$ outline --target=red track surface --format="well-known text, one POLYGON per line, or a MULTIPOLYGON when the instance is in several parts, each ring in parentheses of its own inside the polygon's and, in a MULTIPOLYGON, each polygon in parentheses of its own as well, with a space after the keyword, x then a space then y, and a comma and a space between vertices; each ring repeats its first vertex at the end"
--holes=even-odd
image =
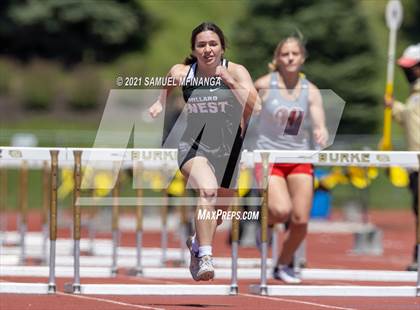
MULTIPOLYGON (((57 278, 58 293, 54 295, 20 295, 6 294, 0 295, 0 310, 43 309, 58 309, 62 310, 71 309, 83 310, 88 309, 201 309, 303 309, 420 309, 420 298, 368 298, 353 297, 349 298, 325 297, 267 297, 248 294, 248 284, 258 284, 257 280, 239 281, 240 294, 235 296, 84 296, 71 295, 63 293, 63 286, 65 282, 71 282, 71 279, 57 278)), ((312 234, 308 236, 307 249, 308 267, 315 268, 330 268, 404 270, 406 265, 410 262, 412 247, 414 243, 414 219, 409 211, 375 211, 370 214, 371 221, 384 231, 384 256, 352 255, 350 252, 353 240, 351 234, 312 234)), ((111 279, 82 279, 82 283, 92 283, 193 284, 197 284, 191 280, 146 279, 121 275, 111 279)), ((226 243, 227 236, 225 232, 217 233, 214 252, 215 256, 229 256, 230 251, 226 243)), ((45 278, 2 277, 0 281, 31 282, 47 282, 45 278)), ((159 232, 146 234, 144 240, 145 246, 159 246, 159 232)), ((40 216, 30 215, 29 230, 40 230, 40 216)), ((240 249, 240 257, 258 257, 258 252, 254 249, 240 249)), ((128 233, 123 235, 122 244, 126 246, 134 246, 134 234, 128 233)), ((306 281, 306 285, 337 284, 352 284, 348 282, 306 281)), ((15 215, 9 214, 9 229, 15 229, 15 215)), ((172 234, 169 241, 169 247, 176 247, 179 243, 172 234)), ((393 283, 361 283, 356 284, 375 285, 393 285, 393 283)), ((219 284, 228 284, 229 280, 216 280, 210 283, 219 284)), ((69 233, 65 230, 60 230, 60 237, 68 237, 69 233)), ((414 283, 400 283, 396 285, 414 285, 414 283)), ((269 281, 269 284, 280 284, 279 282, 269 281)), ((100 237, 109 237, 106 233, 100 237)), ((335 213, 334 217, 340 216, 335 213)))

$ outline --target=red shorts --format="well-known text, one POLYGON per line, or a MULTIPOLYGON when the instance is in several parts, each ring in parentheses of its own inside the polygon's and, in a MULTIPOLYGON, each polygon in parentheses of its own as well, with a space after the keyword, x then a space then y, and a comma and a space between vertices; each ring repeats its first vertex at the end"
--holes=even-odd
MULTIPOLYGON (((304 174, 313 175, 313 164, 270 164, 269 169, 269 174, 274 175, 285 178, 289 175, 294 174, 304 174)), ((258 184, 262 184, 263 171, 261 162, 255 165, 255 174, 258 184)))

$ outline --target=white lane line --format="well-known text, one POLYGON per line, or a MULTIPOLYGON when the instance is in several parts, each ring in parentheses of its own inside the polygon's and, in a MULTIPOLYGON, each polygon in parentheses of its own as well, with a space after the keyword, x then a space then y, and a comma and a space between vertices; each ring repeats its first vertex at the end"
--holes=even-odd
POLYGON ((292 299, 287 299, 275 297, 262 296, 250 294, 245 294, 239 293, 239 295, 250 297, 265 299, 275 301, 281 301, 288 302, 292 303, 303 304, 320 307, 323 308, 333 309, 342 310, 358 310, 354 308, 349 308, 334 306, 316 303, 303 301, 292 299))
POLYGON ((57 295, 59 295, 71 297, 88 300, 102 302, 109 303, 121 306, 131 307, 140 309, 157 310, 166 310, 163 308, 158 308, 133 304, 122 302, 107 299, 94 297, 89 296, 79 295, 69 294, 61 292, 56 292, 57 295))
MULTIPOLYGON (((354 308, 349 308, 334 306, 303 301, 291 299, 287 299, 274 297, 262 296, 250 294, 245 294, 239 293, 239 295, 250 297, 267 299, 268 300, 279 301, 283 301, 293 303, 304 304, 314 306, 316 306, 329 309, 344 310, 358 310, 354 308)), ((147 280, 152 281, 156 281, 163 282, 158 279, 139 278, 138 280, 141 281, 147 280)), ((172 281, 163 281, 167 284, 181 284, 183 283, 172 281)), ((135 279, 137 278, 130 276, 126 276, 130 279, 135 279)))
POLYGON ((138 282, 143 282, 156 283, 161 284, 159 283, 170 284, 184 284, 179 282, 170 281, 166 279, 163 279, 145 278, 135 276, 125 275, 119 275, 120 278, 124 278, 138 282))

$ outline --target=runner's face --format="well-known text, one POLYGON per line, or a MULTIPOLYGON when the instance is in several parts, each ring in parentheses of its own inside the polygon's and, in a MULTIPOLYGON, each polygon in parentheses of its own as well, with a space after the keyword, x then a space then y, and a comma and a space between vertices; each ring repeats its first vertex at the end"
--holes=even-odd
POLYGON ((196 36, 195 43, 195 47, 193 53, 199 63, 200 64, 210 66, 214 65, 215 66, 219 65, 223 53, 223 49, 221 45, 220 39, 216 33, 212 31, 203 31, 196 36))
POLYGON ((297 41, 291 40, 287 40, 283 45, 277 55, 276 62, 280 69, 290 73, 295 72, 299 72, 300 68, 304 62, 304 56, 299 45, 297 41))

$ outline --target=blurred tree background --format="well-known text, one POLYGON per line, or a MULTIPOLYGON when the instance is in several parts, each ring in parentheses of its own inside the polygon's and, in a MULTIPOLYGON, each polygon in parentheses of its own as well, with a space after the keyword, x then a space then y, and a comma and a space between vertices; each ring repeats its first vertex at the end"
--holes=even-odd
POLYGON ((411 42, 415 43, 420 41, 420 1, 410 1, 404 0, 406 1, 402 1, 404 8, 404 20, 401 28, 406 38, 411 42))
POLYGON ((10 0, 3 0, 0 4, 0 39, 2 43, 0 53, 20 60, 27 61, 35 57, 56 60, 68 66, 83 61, 96 62, 111 61, 121 54, 134 50, 144 50, 151 35, 152 25, 152 19, 145 11, 141 2, 133 0, 97 1, 69 0, 18 1, 10 0))
MULTIPOLYGON (((120 75, 125 76, 163 75, 173 63, 180 62, 189 52, 189 38, 192 28, 204 20, 214 21, 224 30, 228 40, 227 56, 235 62, 243 63, 250 71, 254 79, 268 71, 266 65, 270 60, 278 40, 299 30, 305 38, 309 54, 304 70, 310 80, 321 88, 331 89, 346 101, 345 115, 338 132, 342 134, 377 134, 381 132, 382 102, 385 80, 388 33, 384 19, 385 0, 352 0, 344 1, 322 0, 282 0, 252 1, 248 0, 212 1, 199 0, 195 1, 97 0, 2 0, 0 4, 0 100, 2 107, 0 144, 8 144, 10 136, 6 130, 67 129, 96 129, 109 88, 115 87, 115 78, 120 75)), ((418 39, 420 14, 420 2, 413 0, 402 0, 404 11, 404 21, 398 36, 397 56, 401 54, 406 45, 418 39)), ((407 96, 408 86, 400 70, 396 68, 396 97, 402 99, 407 96)), ((394 133, 398 136, 400 129, 394 125, 394 133)))
POLYGON ((373 42, 374 36, 368 27, 367 22, 354 1, 321 0, 317 1, 295 0, 271 0, 260 2, 250 1, 248 14, 238 24, 234 45, 240 48, 239 60, 250 70, 253 76, 259 76, 267 72, 266 64, 272 60, 274 51, 278 42, 282 39, 292 35, 304 34, 308 56, 303 73, 321 89, 332 89, 346 101, 346 110, 340 124, 340 133, 372 133, 377 127, 378 118, 374 111, 377 100, 377 95, 371 85, 374 80, 378 78, 376 69, 379 65, 373 42))

